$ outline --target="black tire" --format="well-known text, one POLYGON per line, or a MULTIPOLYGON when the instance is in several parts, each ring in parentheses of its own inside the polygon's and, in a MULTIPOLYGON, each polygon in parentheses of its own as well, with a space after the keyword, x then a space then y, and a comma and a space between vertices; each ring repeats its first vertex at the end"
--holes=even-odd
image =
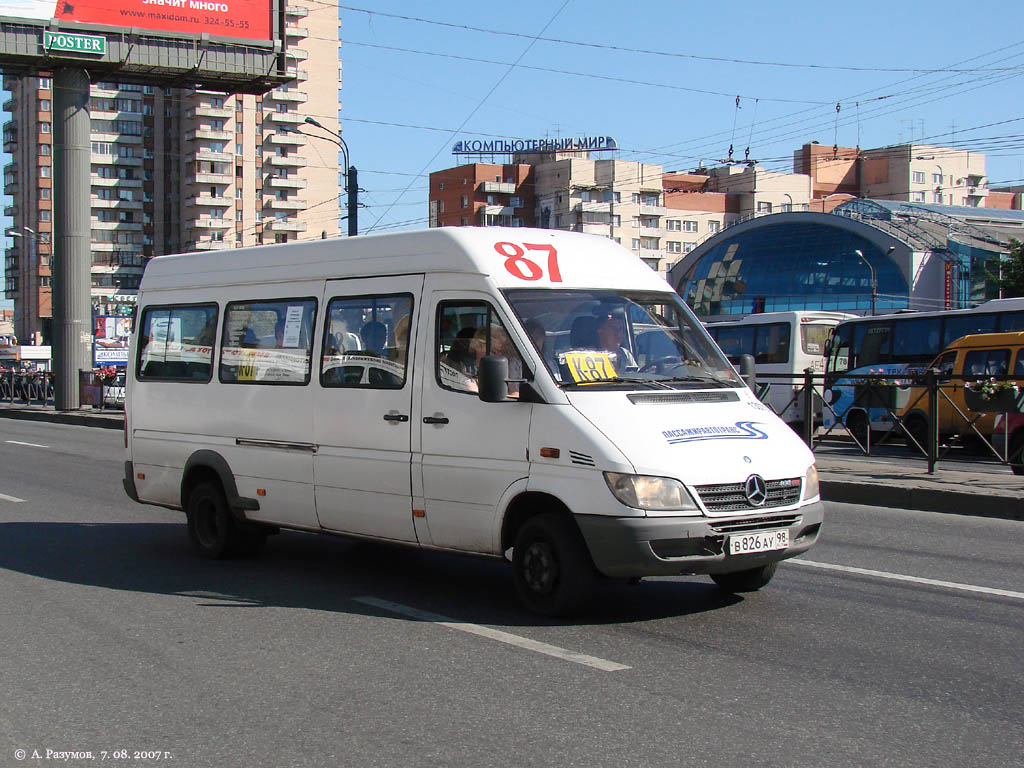
POLYGON ((866 445, 868 429, 867 417, 864 411, 857 410, 848 415, 844 425, 849 433, 863 446, 866 445))
MULTIPOLYGON (((913 415, 904 420, 902 428, 906 434, 908 434, 919 443, 921 449, 926 455, 928 450, 928 441, 929 429, 927 419, 920 415, 913 415)), ((917 448, 912 440, 905 435, 904 440, 905 445, 913 450, 917 450, 917 448)))
POLYGON ((217 484, 210 482, 202 482, 195 486, 190 493, 186 510, 189 539, 194 550, 199 556, 210 559, 222 559, 237 554, 245 549, 245 537, 239 530, 229 510, 222 490, 217 484))
POLYGON ((711 574, 711 578, 721 590, 731 593, 735 593, 756 591, 767 585, 773 577, 776 571, 778 563, 774 562, 764 566, 746 570, 727 573, 711 574))
POLYGON ((1009 454, 1009 464, 1012 470, 1015 475, 1024 475, 1024 435, 1019 435, 1014 437, 1010 445, 1009 454))
POLYGON ((530 611, 543 616, 562 616, 573 612, 581 607, 593 589, 596 578, 596 572, 581 534, 572 520, 556 513, 544 513, 531 518, 524 523, 516 536, 513 554, 514 585, 521 601, 530 611))

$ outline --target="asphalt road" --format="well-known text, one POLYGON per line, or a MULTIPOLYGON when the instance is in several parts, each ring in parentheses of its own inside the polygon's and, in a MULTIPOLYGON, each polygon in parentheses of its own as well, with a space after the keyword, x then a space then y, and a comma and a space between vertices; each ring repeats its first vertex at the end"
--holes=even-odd
POLYGON ((0 432, 0 767, 46 763, 46 750, 94 754, 60 761, 66 765, 127 764, 169 763, 179 766, 998 766, 1018 764, 1024 749, 1024 668, 1020 661, 1024 624, 1024 526, 1011 521, 831 504, 821 543, 799 563, 785 564, 765 591, 738 599, 723 596, 704 578, 659 579, 603 590, 587 615, 565 623, 535 619, 516 605, 507 568, 497 563, 291 533, 272 538, 262 559, 207 563, 189 552, 181 513, 132 504, 121 491, 122 436, 115 431, 2 420, 0 432))

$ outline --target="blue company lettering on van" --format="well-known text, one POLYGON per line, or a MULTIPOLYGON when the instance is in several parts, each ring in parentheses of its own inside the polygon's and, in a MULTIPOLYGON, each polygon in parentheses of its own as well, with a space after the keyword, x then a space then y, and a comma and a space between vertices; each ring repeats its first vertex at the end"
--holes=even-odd
POLYGON ((754 440, 767 439, 768 435, 754 426, 759 422, 741 421, 731 425, 694 427, 669 430, 661 432, 669 444, 677 444, 709 440, 736 439, 750 439, 754 440))

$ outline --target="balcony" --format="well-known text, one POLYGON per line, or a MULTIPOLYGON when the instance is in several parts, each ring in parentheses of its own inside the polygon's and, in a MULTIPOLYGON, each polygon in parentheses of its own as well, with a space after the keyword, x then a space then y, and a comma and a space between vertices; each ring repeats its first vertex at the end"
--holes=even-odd
POLYGON ((641 203, 639 207, 640 209, 640 215, 663 216, 669 215, 670 209, 663 206, 652 205, 641 203))
POLYGON ((308 201, 304 199, 292 198, 281 200, 274 198, 265 202, 265 207, 275 210, 304 210, 308 205, 308 201))
POLYGON ((192 220, 189 224, 193 227, 204 229, 221 230, 225 230, 233 227, 234 223, 232 220, 225 218, 220 218, 200 217, 192 220))
POLYGON ((234 247, 234 242, 205 240, 194 243, 192 247, 195 251, 226 250, 234 247))
POLYGON ((93 131, 91 135, 92 140, 113 143, 115 142, 123 144, 141 144, 143 140, 141 135, 113 132, 93 131))
POLYGON ((17 182, 13 181, 14 182, 5 182, 3 189, 5 195, 16 196, 19 190, 19 186, 17 182))
POLYGON ((966 188, 968 197, 985 197, 989 196, 989 188, 981 186, 970 186, 966 188))
POLYGON ((17 216, 18 212, 18 205, 9 205, 4 207, 4 216, 9 217, 13 217, 17 216))
POLYGON ((209 173, 197 173, 191 178, 185 177, 187 182, 199 184, 230 184, 234 183, 234 176, 231 174, 209 173))
POLYGON ((221 196, 197 195, 186 200, 186 205, 197 205, 227 208, 233 206, 234 202, 232 198, 221 196))
POLYGON ((290 77, 294 78, 300 82, 308 80, 308 71, 304 69, 293 67, 286 67, 286 74, 290 77))
POLYGON ((275 111, 266 113, 265 118, 269 118, 273 122, 285 124, 293 124, 298 125, 303 123, 305 119, 304 116, 296 112, 280 112, 275 111))
POLYGON ((205 148, 201 148, 196 152, 188 154, 186 158, 189 161, 193 161, 200 160, 218 162, 233 163, 235 158, 235 154, 228 152, 215 152, 205 148))
POLYGON ((296 177, 280 178, 282 177, 267 177, 265 186, 276 188, 301 189, 307 187, 307 181, 303 179, 296 177))
POLYGON ((14 111, 16 107, 16 100, 12 98, 3 103, 3 111, 10 113, 14 111))
POLYGON ((277 167, 305 167, 307 160, 304 156, 292 155, 284 156, 270 155, 265 159, 268 159, 270 165, 277 167))
POLYGON ((291 218, 283 219, 269 218, 263 220, 264 229, 271 229, 277 232, 303 232, 307 231, 308 227, 307 223, 291 218))
POLYGON ((642 226, 638 228, 639 236, 654 237, 660 237, 664 235, 664 231, 659 227, 642 226))
POLYGON ((138 231, 142 231, 143 225, 141 222, 100 221, 94 218, 90 224, 91 229, 98 230, 138 231))
POLYGON ((292 26, 286 24, 285 29, 285 35, 289 38, 303 38, 308 37, 309 33, 307 28, 296 25, 292 26))
POLYGON ((308 58, 308 53, 305 49, 288 47, 284 52, 286 57, 301 61, 308 58))
POLYGON ((309 12, 306 7, 292 4, 294 3, 290 0, 286 3, 285 12, 286 16, 293 16, 299 18, 307 17, 309 12))
POLYGON ((97 187, 127 187, 138 188, 142 187, 143 179, 106 178, 93 175, 90 180, 90 185, 97 187))
POLYGON ((590 223, 582 223, 576 231, 580 231, 587 234, 593 234, 597 235, 608 236, 610 232, 610 228, 608 224, 590 223))
POLYGON ((585 212, 611 214, 611 202, 602 202, 584 201, 579 203, 574 207, 577 212, 585 212))
POLYGON ((513 208, 509 206, 491 205, 485 205, 480 210, 482 215, 504 216, 511 217, 513 214, 513 208))
POLYGON ((216 107, 208 105, 199 105, 188 110, 187 114, 187 118, 192 119, 199 117, 204 117, 222 119, 231 119, 235 113, 234 109, 226 107, 216 107))
POLYGON ((3 151, 7 153, 13 153, 17 146, 17 132, 12 131, 10 132, 5 132, 3 138, 3 151))
POLYGON ((90 197, 90 207, 98 209, 116 209, 123 210, 134 209, 141 210, 143 203, 139 200, 108 200, 95 197, 90 197))
POLYGON ((111 165, 120 165, 141 166, 143 163, 143 158, 134 156, 128 157, 122 156, 115 154, 102 154, 90 153, 90 163, 94 164, 111 165))
POLYGON ((271 100, 283 102, 290 102, 301 103, 308 100, 308 94, 304 92, 295 90, 273 90, 264 95, 264 100, 271 100))
POLYGON ((269 135, 268 141, 272 144, 298 146, 303 146, 307 144, 308 139, 304 134, 291 132, 276 132, 269 135))
POLYGON ((514 194, 516 190, 516 185, 513 183, 497 182, 487 181, 482 183, 482 191, 485 193, 493 193, 514 194))
POLYGON ((186 132, 185 137, 187 141, 202 139, 220 141, 233 141, 235 137, 234 132, 223 130, 214 130, 205 128, 186 132))

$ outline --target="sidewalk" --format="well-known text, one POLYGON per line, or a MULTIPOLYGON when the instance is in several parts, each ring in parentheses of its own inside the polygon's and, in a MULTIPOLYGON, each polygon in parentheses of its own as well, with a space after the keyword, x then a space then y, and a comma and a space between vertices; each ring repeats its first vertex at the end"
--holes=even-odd
MULTIPOLYGON (((934 475, 928 475, 926 462, 911 459, 882 462, 855 455, 841 455, 821 453, 817 457, 822 496, 827 501, 873 505, 956 514, 1024 520, 1024 477, 1005 472, 962 471, 942 468, 941 462, 934 475)), ((122 411, 86 408, 76 412, 58 412, 51 406, 0 403, 0 418, 31 420, 122 430, 124 418, 122 411)))

